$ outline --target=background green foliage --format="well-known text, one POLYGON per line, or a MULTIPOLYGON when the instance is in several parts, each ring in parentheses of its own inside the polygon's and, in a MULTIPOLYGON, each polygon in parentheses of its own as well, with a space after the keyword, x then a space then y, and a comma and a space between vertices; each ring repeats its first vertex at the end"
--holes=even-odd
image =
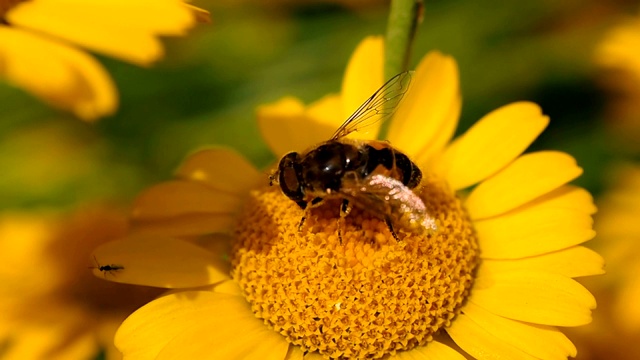
MULTIPOLYGON (((255 120, 256 105, 276 100, 285 95, 295 95, 307 102, 339 90, 343 71, 350 53, 361 39, 370 34, 384 34, 389 5, 376 1, 353 8, 336 2, 301 3, 293 1, 228 3, 199 1, 197 5, 211 10, 213 24, 201 25, 186 38, 167 39, 167 58, 148 70, 100 57, 114 78, 121 93, 121 106, 117 114, 94 124, 87 124, 49 108, 9 85, 0 85, 0 103, 3 109, 0 124, 0 205, 2 209, 51 206, 62 207, 93 200, 128 201, 147 185, 167 179, 185 155, 202 146, 220 144, 234 147, 262 168, 275 160, 261 139, 255 120)), ((487 112, 512 101, 531 100, 539 103, 552 120, 551 125, 534 145, 533 149, 559 149, 572 153, 586 172, 577 182, 595 193, 600 193, 609 162, 622 155, 604 128, 606 120, 603 111, 605 96, 597 85, 597 72, 592 62, 594 48, 605 32, 621 16, 632 13, 637 9, 631 2, 616 2, 531 0, 512 2, 496 1, 431 0, 426 2, 424 21, 418 30, 412 65, 429 50, 436 49, 456 57, 460 68, 463 98, 460 133, 487 112)))

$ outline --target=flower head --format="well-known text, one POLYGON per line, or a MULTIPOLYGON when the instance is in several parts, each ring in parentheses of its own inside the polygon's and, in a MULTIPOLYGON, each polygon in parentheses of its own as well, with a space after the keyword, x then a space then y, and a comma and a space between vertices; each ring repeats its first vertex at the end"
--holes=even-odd
POLYGON ((139 65, 147 65, 164 55, 158 36, 180 36, 194 24, 197 12, 180 0, 141 1, 105 0, 72 1, 58 0, 0 0, 0 56, 3 64, 0 73, 9 83, 22 88, 53 106, 70 111, 84 120, 91 120, 113 113, 117 106, 117 94, 111 79, 101 65, 91 56, 75 47, 78 46, 139 65))
POLYGON ((124 213, 113 208, 98 206, 86 206, 71 214, 41 211, 35 212, 3 212, 0 216, 0 310, 0 337, 3 344, 3 357, 10 359, 82 359, 95 358, 102 350, 108 359, 116 359, 119 355, 111 341, 119 323, 138 307, 154 298, 160 292, 156 289, 116 284, 104 280, 115 275, 105 274, 100 278, 92 277, 89 267, 101 266, 88 256, 93 247, 126 234, 126 219, 124 213))
MULTIPOLYGON (((593 237, 591 214, 596 210, 586 190, 566 184, 582 173, 572 157, 561 152, 545 151, 520 155, 549 123, 536 104, 524 102, 511 104, 489 114, 451 143, 461 106, 456 64, 451 58, 433 51, 419 63, 409 92, 393 116, 388 138, 391 145, 411 158, 421 168, 425 179, 414 190, 435 220, 438 230, 418 234, 402 230, 395 239, 386 222, 369 209, 355 207, 339 226, 339 200, 330 200, 305 212, 276 188, 267 186, 267 178, 230 149, 208 149, 193 154, 177 169, 177 180, 158 185, 141 194, 134 206, 134 233, 118 245, 99 248, 95 254, 137 268, 131 278, 146 284, 163 284, 163 275, 141 265, 182 256, 177 246, 156 252, 156 261, 131 255, 154 235, 160 245, 172 241, 188 246, 210 247, 208 261, 200 260, 202 268, 172 280, 170 287, 209 286, 205 289, 175 292, 143 306, 123 323, 116 337, 116 346, 129 358, 183 357, 305 359, 320 355, 332 358, 463 358, 463 352, 480 359, 489 357, 558 359, 576 355, 575 346, 554 326, 575 326, 588 323, 596 300, 573 277, 602 273, 602 258, 579 244, 593 237), (230 278, 224 274, 224 253, 210 248, 229 242, 230 278), (193 237, 209 233, 227 233, 212 237, 193 237), (449 347, 451 337, 460 350, 449 347)), ((292 97, 258 109, 259 122, 264 138, 278 157, 291 150, 301 151, 327 140, 348 114, 382 85, 382 39, 370 37, 361 43, 349 63, 341 95, 330 95, 307 107, 292 97)), ((353 133, 362 139, 375 139, 378 130, 372 125, 367 133, 353 133)))

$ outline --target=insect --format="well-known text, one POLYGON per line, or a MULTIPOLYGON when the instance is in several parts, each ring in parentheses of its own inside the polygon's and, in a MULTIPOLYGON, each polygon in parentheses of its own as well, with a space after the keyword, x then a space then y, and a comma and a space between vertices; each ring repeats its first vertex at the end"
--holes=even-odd
POLYGON ((341 199, 338 233, 341 240, 340 224, 355 206, 374 215, 384 219, 392 235, 398 239, 394 226, 420 234, 429 229, 436 230, 435 220, 430 217, 421 198, 412 191, 421 183, 422 172, 414 162, 387 141, 349 139, 348 135, 364 127, 369 126, 392 115, 409 87, 412 72, 403 72, 390 79, 357 109, 336 131, 330 139, 314 146, 302 153, 290 152, 281 159, 278 166, 270 176, 270 185, 278 184, 284 195, 297 203, 304 213, 299 225, 301 230, 310 209, 319 206, 328 199, 341 199))
POLYGON ((116 265, 112 264, 108 265, 100 265, 95 256, 94 257, 94 261, 96 265, 97 266, 90 266, 89 269, 97 269, 102 272, 103 272, 105 279, 107 273, 114 275, 114 272, 116 272, 124 269, 124 267, 120 265, 116 265))

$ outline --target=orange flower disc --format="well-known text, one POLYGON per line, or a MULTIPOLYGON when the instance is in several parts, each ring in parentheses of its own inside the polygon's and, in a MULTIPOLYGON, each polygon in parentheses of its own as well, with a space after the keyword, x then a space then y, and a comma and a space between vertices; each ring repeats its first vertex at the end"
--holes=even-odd
POLYGON ((346 219, 341 243, 337 235, 338 204, 330 201, 312 211, 301 232, 297 230, 303 211, 274 187, 253 191, 236 229, 236 241, 233 248, 233 276, 243 290, 255 315, 294 344, 308 351, 317 351, 332 358, 377 358, 428 343, 436 332, 449 324, 458 313, 472 285, 473 272, 479 261, 477 239, 470 220, 457 197, 444 185, 434 179, 427 179, 417 191, 437 223, 438 229, 435 233, 419 235, 399 231, 400 242, 394 239, 383 220, 356 208, 346 219))

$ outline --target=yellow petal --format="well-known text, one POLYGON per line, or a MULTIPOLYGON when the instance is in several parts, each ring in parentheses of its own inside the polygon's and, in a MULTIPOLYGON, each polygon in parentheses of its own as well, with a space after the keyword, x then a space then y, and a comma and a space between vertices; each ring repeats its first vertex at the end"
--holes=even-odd
POLYGON ((7 18, 11 24, 53 35, 102 53, 145 66, 163 55, 163 51, 157 35, 181 35, 196 22, 191 10, 180 1, 170 0, 136 2, 114 1, 106 1, 43 0, 39 1, 22 3, 7 13, 7 18))
POLYGON ((94 313, 72 302, 56 301, 55 296, 48 301, 29 301, 29 305, 36 305, 36 307, 25 304, 19 307, 23 310, 17 311, 15 307, 7 313, 5 308, 2 316, 3 320, 9 320, 11 327, 8 338, 3 338, 3 344, 2 359, 86 359, 96 355, 99 349, 92 332, 92 323, 86 320, 94 313), (29 308, 33 309, 29 313, 29 308))
POLYGON ((95 331, 98 345, 104 353, 104 360, 121 360, 122 356, 113 343, 113 338, 117 330, 128 314, 124 314, 121 316, 112 316, 108 318, 102 317, 100 323, 96 326, 99 327, 95 331))
POLYGON ((302 358, 305 360, 325 360, 325 358, 317 352, 310 352, 312 353, 308 353, 302 358))
POLYGON ((21 294, 21 297, 36 298, 43 298, 54 292, 66 282, 68 277, 57 264, 58 259, 52 256, 49 249, 60 248, 56 243, 62 235, 60 227, 61 219, 53 214, 46 212, 10 212, 5 210, 0 218, 0 252, 3 256, 0 266, 0 303, 5 304, 20 301, 14 294, 21 294), (47 268, 51 271, 42 272, 40 268, 47 268), (33 266, 34 262, 38 264, 37 268, 33 266), (15 275, 20 272, 20 276, 15 275))
POLYGON ((303 360, 305 357, 304 353, 299 346, 291 345, 290 345, 288 354, 286 355, 284 360, 303 360))
MULTIPOLYGON (((314 121, 336 130, 339 128, 346 119, 343 114, 342 103, 342 99, 337 94, 329 94, 310 104, 306 110, 306 116, 314 121)), ((328 134, 327 138, 320 140, 322 141, 327 140, 333 134, 328 134)))
POLYGON ((168 218, 160 218, 152 220, 142 221, 135 221, 132 225, 131 233, 148 235, 171 236, 178 237, 185 236, 202 235, 216 233, 229 233, 236 220, 236 216, 227 214, 187 214, 185 215, 168 218))
POLYGON ((97 263, 93 273, 98 277, 116 282, 169 288, 182 288, 208 285, 228 279, 230 270, 229 264, 222 259, 222 255, 216 255, 202 248, 185 241, 169 238, 145 236, 131 236, 123 239, 106 243, 96 249, 93 254, 97 263), (113 271, 100 271, 99 266, 121 267, 121 269, 113 271))
POLYGON ((233 214, 241 205, 241 200, 239 197, 226 193, 214 190, 204 185, 198 183, 187 181, 169 181, 153 186, 138 196, 134 203, 132 213, 132 218, 137 221, 156 220, 187 215, 191 214, 195 215, 202 214, 233 214))
POLYGON ((532 201, 524 206, 535 206, 543 204, 548 208, 562 208, 571 209, 591 215, 596 213, 597 209, 594 203, 593 198, 589 192, 582 188, 571 185, 565 185, 557 189, 532 201))
POLYGON ((563 249, 576 245, 591 239, 595 236, 595 232, 592 228, 592 220, 591 216, 582 212, 566 208, 548 208, 543 204, 536 206, 524 207, 501 216, 484 220, 474 221, 474 227, 477 233, 483 258, 494 259, 512 259, 538 255, 563 249))
POLYGON ((595 298, 584 287, 574 280, 561 275, 543 272, 525 271, 517 271, 505 273, 493 273, 481 266, 469 300, 470 301, 495 314, 511 319, 545 325, 564 326, 577 326, 587 324, 591 321, 591 310, 596 307, 595 298))
POLYGON ((522 351, 498 338, 481 327, 465 314, 459 314, 452 322, 451 326, 445 329, 457 345, 474 358, 480 360, 536 360, 536 358, 522 351))
POLYGON ((201 317, 198 321, 194 321, 188 330, 178 334, 167 343, 159 354, 157 359, 251 359, 284 360, 290 345, 283 336, 269 328, 259 319, 254 316, 249 305, 239 297, 234 297, 234 301, 218 302, 217 307, 213 308, 209 306, 204 307, 201 312, 201 317))
POLYGON ((410 89, 405 95, 397 110, 389 127, 388 140, 402 149, 409 156, 418 160, 421 164, 427 162, 431 155, 440 151, 444 145, 450 141, 458 122, 459 113, 461 106, 458 69, 455 60, 436 51, 432 51, 423 58, 414 73, 410 89))
POLYGON ((244 297, 207 291, 184 291, 169 294, 148 304, 134 313, 124 322, 116 336, 116 346, 124 353, 125 358, 146 359, 172 359, 181 358, 204 359, 266 359, 279 360, 284 359, 290 344, 281 335, 265 326, 262 321, 255 317, 244 297))
MULTIPOLYGON (((122 323, 115 336, 114 341, 116 346, 123 354, 125 359, 149 360, 155 359, 164 346, 172 339, 183 332, 188 331, 198 322, 215 322, 216 318, 210 319, 204 318, 206 312, 217 308, 227 308, 235 303, 242 305, 247 302, 241 297, 202 291, 185 291, 161 297, 145 305, 133 313, 122 323)), ((221 317, 227 318, 234 314, 222 313, 221 317)))
MULTIPOLYGON (((94 358, 100 350, 92 334, 79 325, 71 327, 64 320, 65 316, 73 315, 62 311, 57 319, 63 323, 35 324, 22 324, 18 329, 19 333, 13 333, 14 336, 8 339, 3 339, 7 345, 3 346, 2 359, 51 359, 55 360, 76 359, 87 359, 94 358)), ((38 309, 38 311, 51 311, 54 309, 38 309)))
POLYGON ((189 4, 185 4, 192 12, 195 17, 196 21, 200 23, 208 23, 206 24, 212 23, 211 18, 209 11, 205 10, 189 4))
POLYGON ((545 271, 560 274, 569 277, 577 277, 601 274, 604 274, 604 259, 597 252, 581 246, 574 246, 566 249, 542 255, 513 260, 483 260, 482 266, 488 268, 492 273, 503 272, 508 272, 522 270, 545 271))
MULTIPOLYGON (((475 226, 478 231, 484 258, 508 259, 525 257, 561 249, 575 245, 594 237, 595 233, 591 228, 592 221, 589 216, 596 211, 592 196, 584 189, 569 185, 565 185, 522 206, 502 216, 485 220, 475 221, 475 226)), ((575 268, 576 274, 586 274, 592 271, 600 272, 597 259, 594 257, 579 268, 575 268)))
POLYGON ((404 360, 463 360, 466 358, 457 351, 437 341, 431 341, 425 346, 419 346, 411 350, 398 352, 395 357, 391 357, 391 359, 404 360))
MULTIPOLYGON (((595 62, 603 67, 619 68, 636 76, 640 76, 640 54, 638 50, 640 47, 640 33, 638 30, 638 23, 637 19, 630 19, 613 28, 600 43, 595 52, 595 62)), ((635 82, 635 78, 632 78, 631 81, 635 82)))
POLYGON ((279 158, 289 152, 294 151, 301 152, 314 145, 330 138, 336 129, 334 126, 320 123, 309 118, 305 111, 304 105, 297 99, 290 97, 286 97, 275 103, 261 106, 257 108, 257 118, 259 127, 263 138, 275 155, 279 158))
POLYGON ((230 294, 228 295, 240 296, 240 297, 244 296, 243 291, 234 280, 226 280, 228 281, 223 281, 222 283, 215 285, 215 286, 213 290, 217 293, 230 294))
POLYGON ((640 264, 625 264, 625 269, 624 280, 621 276, 615 279, 625 283, 621 286, 612 306, 614 323, 625 333, 630 334, 637 334, 640 329, 640 310, 637 305, 640 301, 640 264))
POLYGON ((178 169, 175 175, 178 179, 195 181, 219 191, 227 192, 242 196, 246 195, 250 189, 255 188, 259 183, 267 184, 267 176, 259 171, 248 161, 241 155, 234 150, 223 148, 211 148, 198 151, 188 156, 178 169))
POLYGON ((0 73, 11 83, 26 90, 54 107, 70 111, 84 120, 94 120, 99 117, 108 115, 114 112, 117 106, 117 93, 112 81, 101 65, 88 55, 74 49, 13 28, 2 26, 0 30, 0 59, 4 65, 0 69, 0 73))
POLYGON ((481 119, 447 149, 440 160, 444 169, 438 170, 438 173, 442 174, 454 190, 462 189, 475 184, 494 174, 509 164, 529 146, 547 126, 549 121, 548 117, 543 115, 538 105, 528 102, 517 102, 500 108, 488 114, 481 119))
MULTIPOLYGON (((343 116, 344 121, 384 84, 383 64, 384 58, 384 42, 382 36, 369 36, 360 42, 354 51, 350 59, 346 69, 342 84, 342 95, 344 109, 343 116)), ((376 138, 380 124, 378 123, 366 128, 366 132, 370 135, 366 137, 372 139, 376 138)))
POLYGON ((575 357, 577 353, 576 348, 566 336, 556 328, 547 326, 529 324, 504 318, 493 314, 472 303, 467 303, 462 311, 466 315, 474 322, 489 333, 506 343, 530 355, 540 359, 567 359, 567 357, 575 357))
POLYGON ((415 162, 425 169, 439 175, 435 170, 435 166, 445 147, 450 141, 456 129, 460 115, 462 100, 459 95, 452 103, 444 121, 443 119, 443 127, 438 131, 437 135, 427 147, 420 151, 415 162))
POLYGON ((540 151, 522 156, 498 173, 480 184, 473 190, 465 202, 465 206, 473 219, 480 219, 502 214, 550 192, 558 188, 582 174, 582 169, 577 166, 574 158, 565 153, 554 151, 540 151))

